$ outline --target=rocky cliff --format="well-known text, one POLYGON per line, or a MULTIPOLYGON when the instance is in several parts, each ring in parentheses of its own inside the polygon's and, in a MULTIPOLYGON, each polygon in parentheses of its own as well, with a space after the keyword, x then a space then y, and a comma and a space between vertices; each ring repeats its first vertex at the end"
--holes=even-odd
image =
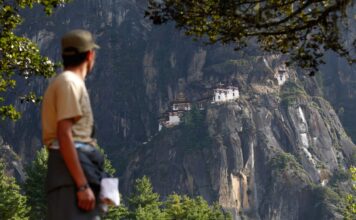
MULTIPOLYGON (((211 103, 203 110, 199 112, 204 120, 186 121, 178 127, 163 130, 148 143, 141 146, 131 158, 125 173, 125 190, 129 190, 135 177, 145 174, 151 177, 154 185, 165 194, 175 191, 192 195, 202 195, 210 201, 218 201, 226 208, 233 211, 235 218, 264 219, 342 219, 341 204, 331 202, 325 192, 331 193, 330 180, 347 165, 355 152, 355 146, 345 132, 335 112, 327 101, 319 96, 310 96, 304 89, 300 80, 296 76, 293 70, 286 71, 290 78, 282 85, 278 86, 278 82, 268 70, 281 69, 278 65, 272 68, 266 61, 265 72, 254 76, 260 76, 259 80, 249 79, 249 74, 237 74, 235 79, 241 89, 240 98, 236 101, 221 104, 211 103), (315 209, 310 209, 319 202, 323 205, 315 209), (192 130, 191 123, 196 124, 192 130)), ((264 57, 260 57, 255 63, 262 61, 264 57)), ((277 63, 277 60, 269 59, 277 63)))
MULTIPOLYGON (((201 195, 210 202, 217 201, 237 219, 342 219, 341 191, 348 191, 347 181, 339 176, 353 162, 356 148, 338 119, 342 111, 337 107, 335 112, 333 106, 340 106, 336 97, 332 98, 336 92, 346 94, 341 85, 352 85, 341 75, 337 67, 326 71, 317 78, 310 78, 295 68, 288 68, 283 65, 285 58, 272 54, 264 54, 252 47, 242 51, 235 51, 229 46, 205 46, 184 36, 171 25, 153 26, 142 17, 146 1, 77 0, 57 10, 52 17, 46 17, 40 13, 40 8, 24 12, 27 19, 20 31, 39 43, 44 54, 59 61, 59 38, 65 31, 75 28, 86 28, 94 33, 101 48, 98 52, 97 65, 87 82, 95 115, 99 144, 108 152, 121 177, 122 193, 130 192, 134 179, 143 175, 150 176, 155 190, 165 196, 173 191, 193 195, 201 195), (170 103, 182 92, 193 104, 202 99, 219 83, 238 86, 241 98, 231 102, 218 104, 207 99, 204 110, 194 110, 184 113, 183 122, 179 126, 158 132, 158 117, 170 107, 170 103), (332 100, 332 107, 325 98, 332 100)), ((24 158, 32 158, 36 149, 41 147, 39 115, 38 107, 18 103, 24 117, 17 123, 1 122, 0 135, 24 158)), ((38 93, 42 93, 48 82, 39 79, 31 85, 38 93)), ((347 124, 349 117, 345 116, 343 122, 347 124)), ((344 104, 351 97, 345 95, 344 104)), ((353 110, 351 106, 345 112, 353 110)))

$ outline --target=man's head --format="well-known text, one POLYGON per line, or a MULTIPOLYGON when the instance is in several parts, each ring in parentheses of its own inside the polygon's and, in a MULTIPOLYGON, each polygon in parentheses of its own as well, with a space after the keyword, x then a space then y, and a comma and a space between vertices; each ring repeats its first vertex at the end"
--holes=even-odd
POLYGON ((74 67, 79 66, 86 62, 87 62, 88 73, 93 67, 95 58, 95 54, 94 49, 100 48, 94 41, 93 37, 91 33, 85 30, 77 30, 73 30, 65 34, 62 38, 61 42, 62 50, 62 54, 63 64, 65 68, 74 67))

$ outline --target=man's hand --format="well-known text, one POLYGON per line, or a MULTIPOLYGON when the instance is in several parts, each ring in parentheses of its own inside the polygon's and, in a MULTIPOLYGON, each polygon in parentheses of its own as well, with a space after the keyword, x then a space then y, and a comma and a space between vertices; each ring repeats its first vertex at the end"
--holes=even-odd
MULTIPOLYGON (((77 152, 75 148, 72 136, 72 131, 73 119, 66 119, 58 122, 57 125, 57 135, 60 147, 60 151, 67 167, 76 184, 77 188, 84 185, 87 184, 87 181, 78 158, 77 152)), ((77 193, 78 207, 86 211, 90 211, 94 209, 95 205, 95 197, 93 192, 89 187, 77 193)))
POLYGON ((86 211, 90 211, 94 209, 95 207, 95 197, 93 192, 90 187, 89 187, 82 191, 78 191, 77 194, 78 204, 79 208, 80 208, 86 211))

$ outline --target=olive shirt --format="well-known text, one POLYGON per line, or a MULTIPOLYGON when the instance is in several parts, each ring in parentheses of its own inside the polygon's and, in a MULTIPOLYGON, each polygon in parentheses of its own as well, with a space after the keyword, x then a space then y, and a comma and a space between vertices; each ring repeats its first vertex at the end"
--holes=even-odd
POLYGON ((92 131, 94 122, 88 93, 84 81, 76 74, 70 71, 64 71, 64 72, 55 77, 48 87, 43 98, 42 109, 42 134, 43 142, 49 149, 58 149, 59 147, 57 141, 57 124, 60 120, 73 118, 74 122, 72 128, 73 141, 88 143, 95 145, 95 139, 92 138, 92 131))

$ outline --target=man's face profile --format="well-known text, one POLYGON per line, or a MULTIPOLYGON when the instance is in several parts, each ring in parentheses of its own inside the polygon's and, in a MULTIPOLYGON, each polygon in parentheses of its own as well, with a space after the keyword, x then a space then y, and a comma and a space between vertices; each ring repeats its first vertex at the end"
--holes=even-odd
POLYGON ((96 54, 94 50, 90 50, 92 51, 89 51, 88 55, 87 68, 87 74, 91 73, 92 69, 93 70, 95 62, 96 54))

